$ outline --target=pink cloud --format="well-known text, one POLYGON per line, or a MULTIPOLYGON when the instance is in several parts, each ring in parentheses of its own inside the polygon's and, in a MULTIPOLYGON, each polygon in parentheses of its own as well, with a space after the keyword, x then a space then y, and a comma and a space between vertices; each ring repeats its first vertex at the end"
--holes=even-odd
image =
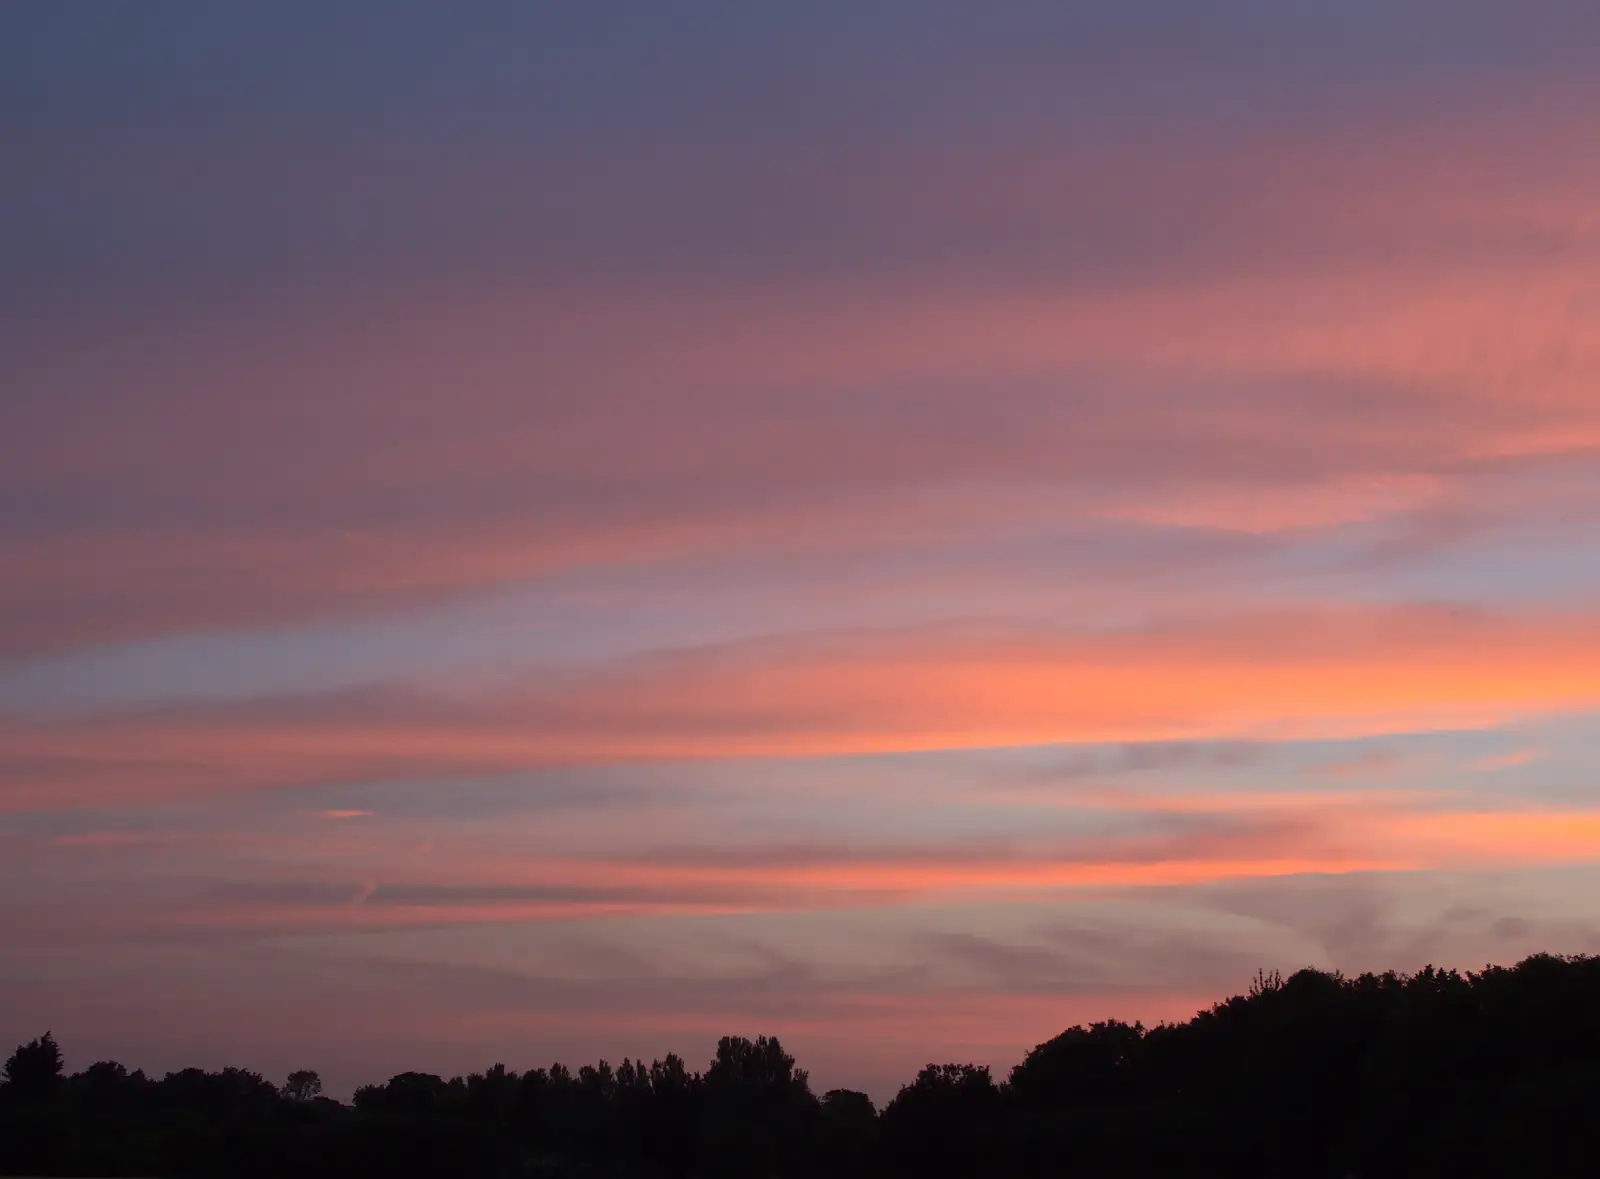
POLYGON ((689 758, 798 757, 1092 741, 1222 737, 1326 737, 1433 727, 1473 727, 1600 706, 1600 622, 1587 615, 1497 615, 1441 609, 1324 608, 1225 615, 1115 632, 1080 634, 1019 629, 948 628, 822 636, 660 655, 458 695, 392 690, 163 708, 139 713, 0 723, 0 806, 11 809, 97 805, 177 794, 381 777, 506 772, 542 766, 689 758))
POLYGON ((34 651, 178 631, 358 613, 591 564, 848 544, 852 537, 983 536, 1007 510, 998 500, 948 515, 966 493, 1053 488, 1052 519, 1127 520, 1272 532, 1336 525, 1454 503, 1465 465, 1595 453, 1600 427, 1592 391, 1600 366, 1590 127, 1553 97, 1530 116, 1430 117, 1381 134, 1332 128, 1319 137, 1093 148, 1108 158, 1077 159, 1053 144, 1002 144, 886 161, 864 175, 821 168, 800 178, 836 216, 918 225, 957 261, 948 268, 843 272, 800 282, 655 283, 624 275, 559 286, 512 280, 374 290, 298 311, 226 310, 166 320, 157 307, 92 328, 95 348, 77 347, 78 324, 34 323, 9 363, 7 382, 41 390, 6 432, 7 486, 48 501, 65 486, 100 487, 120 505, 114 521, 67 510, 61 526, 8 537, 0 556, 0 645, 34 651), (1017 273, 988 255, 997 227, 1021 218, 1043 243, 1096 226, 1113 243, 1171 237, 1169 253, 1130 267, 1017 273), (1169 192, 1198 194, 1174 212, 1169 192))

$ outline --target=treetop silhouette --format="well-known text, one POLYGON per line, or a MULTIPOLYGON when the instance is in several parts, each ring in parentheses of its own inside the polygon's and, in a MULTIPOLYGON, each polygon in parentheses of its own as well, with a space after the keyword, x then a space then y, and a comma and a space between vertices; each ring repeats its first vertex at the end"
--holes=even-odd
POLYGON ((1182 1022, 1151 1027, 1108 1020, 1071 1028, 1034 1048, 999 1082, 987 1066, 959 1062, 927 1064, 879 1111, 865 1094, 841 1088, 813 1095, 807 1074, 775 1037, 724 1037, 703 1073, 677 1057, 516 1071, 501 1063, 462 1078, 409 1071, 357 1090, 350 1105, 325 1098, 317 1072, 298 1069, 277 1086, 248 1069, 182 1070, 154 1079, 107 1060, 65 1076, 61 1050, 50 1033, 16 1047, 0 1075, 0 1173, 39 1175, 394 1177, 685 1179, 917 1179, 1072 1176, 1490 1176, 1557 1173, 1571 1161, 1600 1158, 1600 958, 1537 955, 1511 967, 1466 974, 1429 967, 1414 974, 1259 973, 1246 990, 1182 1022))

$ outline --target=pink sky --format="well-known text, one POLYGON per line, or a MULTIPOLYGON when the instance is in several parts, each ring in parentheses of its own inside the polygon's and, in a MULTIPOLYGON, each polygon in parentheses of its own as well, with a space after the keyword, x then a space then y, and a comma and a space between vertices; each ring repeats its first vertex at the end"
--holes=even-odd
POLYGON ((1600 948, 1600 728, 1600 191, 1594 22, 1555 3, 1458 5, 1357 3, 1323 15, 1146 1, 1101 17, 1003 4, 977 39, 936 15, 912 45, 881 15, 837 7, 733 23, 706 10, 665 31, 644 11, 599 36, 578 17, 422 17, 277 44, 283 30, 179 7, 130 27, 68 27, 34 9, 0 18, 17 160, 0 193, 0 689, 0 1037, 57 1032, 74 1068, 114 1054, 130 1066, 316 1067, 339 1089, 397 1072, 708 1052, 718 1034, 780 1033, 819 1080, 886 1094, 928 1059, 1010 1065, 1029 1045, 1085 1018, 1179 1018, 1270 968, 1408 969, 1600 948))

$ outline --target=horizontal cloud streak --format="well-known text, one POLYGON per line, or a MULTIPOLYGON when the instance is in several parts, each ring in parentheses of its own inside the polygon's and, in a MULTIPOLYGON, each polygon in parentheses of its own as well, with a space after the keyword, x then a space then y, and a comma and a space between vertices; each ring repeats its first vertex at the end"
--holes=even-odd
POLYGON ((64 721, 14 719, 0 725, 0 804, 10 809, 102 804, 187 791, 342 780, 511 771, 544 765, 656 759, 809 756, 1081 741, 1334 735, 1425 727, 1470 727, 1551 712, 1576 712, 1600 706, 1600 621, 1588 615, 1507 617, 1440 608, 1378 609, 1327 608, 1184 621, 1139 629, 1080 634, 969 628, 822 636, 798 641, 662 654, 600 670, 569 669, 541 675, 533 686, 451 694, 400 689, 169 708, 64 721))
MULTIPOLYGON (((764 185, 821 188, 803 207, 833 210, 810 236, 849 243, 852 272, 789 282, 763 253, 756 278, 708 273, 702 253, 645 274, 556 279, 543 270, 367 288, 351 299, 212 308, 24 316, 7 339, 4 384, 22 391, 3 443, 0 646, 32 652, 133 636, 361 611, 533 578, 576 565, 790 551, 881 550, 920 536, 968 542, 999 520, 1128 520, 1278 532, 1473 502, 1471 474, 1487 465, 1595 455, 1599 232, 1582 106, 1553 96, 1538 104, 1538 136, 1521 116, 1487 124, 1463 114, 1377 136, 1367 129, 1197 142, 1016 148, 963 144, 874 166, 796 158, 789 169, 751 168, 764 185), (862 253, 895 226, 946 275, 862 253), (1026 265, 988 259, 1008 225, 1026 265)), ((793 203, 736 191, 724 198, 778 220, 759 235, 817 257, 793 203)), ((545 225, 538 211, 512 201, 519 224, 545 225)), ((607 172, 605 192, 637 191, 607 172)), ((676 243, 670 222, 644 230, 676 243)), ((637 262, 648 242, 616 248, 637 262)))

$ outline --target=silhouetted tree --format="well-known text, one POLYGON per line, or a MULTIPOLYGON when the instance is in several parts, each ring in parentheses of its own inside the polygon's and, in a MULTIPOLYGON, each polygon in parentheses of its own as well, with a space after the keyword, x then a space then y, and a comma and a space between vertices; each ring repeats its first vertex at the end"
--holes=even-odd
POLYGON ((1428 967, 1413 974, 1258 973, 1244 994, 1223 1000, 1187 1021, 1150 1028, 1109 1021, 1071 1028, 1027 1053, 1002 1086, 976 1064, 928 1065, 878 1114, 866 1094, 841 1089, 814 1098, 806 1074, 774 1038, 724 1038, 704 1075, 690 1071, 680 1057, 513 1072, 500 1065, 450 1080, 413 1071, 357 1090, 353 1107, 321 1097, 317 1075, 303 1069, 278 1088, 246 1069, 180 1070, 155 1081, 107 1060, 63 1078, 61 1051, 50 1034, 19 1046, 6 1062, 0 1092, 0 1174, 341 1179, 363 1174, 395 1179, 818 1179, 1196 1176, 1397 1179, 1446 1173, 1469 1178, 1587 1171, 1600 1155, 1600 958, 1536 955, 1514 966, 1467 973, 1428 967))
POLYGON ((324 1089, 319 1074, 312 1070, 296 1070, 288 1075, 279 1092, 283 1098, 290 1101, 307 1102, 321 1095, 324 1089))
POLYGON ((0 1074, 4 1081, 7 1095, 11 1101, 21 1103, 41 1102, 49 1099, 57 1090, 63 1071, 63 1056, 52 1034, 47 1031, 42 1037, 18 1046, 7 1060, 0 1074))
POLYGON ((741 1037, 724 1037, 718 1042, 716 1054, 703 1079, 700 1162, 708 1175, 783 1175, 796 1171, 818 1111, 805 1071, 795 1068, 795 1058, 784 1051, 778 1039, 759 1036, 754 1041, 741 1037))
POLYGON ((882 1131, 890 1161, 901 1174, 924 1176, 964 1176, 978 1174, 993 1165, 1000 1132, 1001 1093, 987 1068, 969 1064, 927 1065, 911 1084, 903 1087, 882 1113, 882 1131))
POLYGON ((878 1149, 878 1114, 868 1095, 858 1091, 835 1089, 824 1094, 821 1104, 821 1116, 815 1146, 815 1156, 820 1173, 831 1176, 865 1176, 873 1173, 878 1149))

